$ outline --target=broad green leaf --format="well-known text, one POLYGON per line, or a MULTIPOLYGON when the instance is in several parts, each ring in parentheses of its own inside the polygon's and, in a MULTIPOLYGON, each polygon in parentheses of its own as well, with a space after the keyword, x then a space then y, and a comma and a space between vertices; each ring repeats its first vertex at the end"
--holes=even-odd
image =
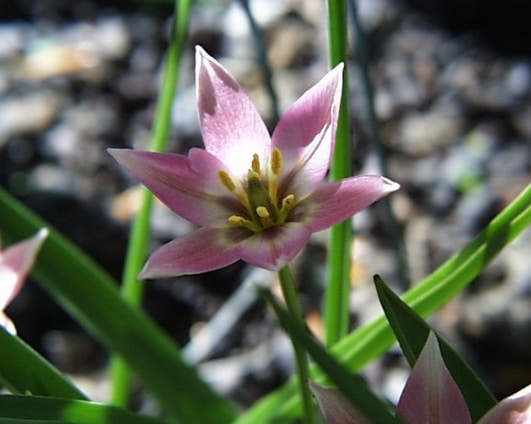
POLYGON ((51 396, 83 400, 87 399, 85 395, 62 374, 54 367, 50 364, 40 355, 18 337, 11 334, 0 327, 0 381, 10 390, 15 393, 30 393, 34 395, 51 396))
POLYGON ((139 415, 114 406, 98 403, 78 400, 36 396, 12 395, 0 395, 0 412, 3 419, 10 419, 13 424, 19 420, 34 420, 28 422, 52 423, 93 424, 169 424, 169 422, 151 417, 139 415))
POLYGON ((120 354, 156 398, 167 413, 185 423, 228 423, 235 415, 230 404, 212 391, 198 376, 195 370, 183 362, 179 349, 156 325, 143 314, 121 299, 115 282, 89 258, 67 239, 0 188, 0 229, 7 242, 23 239, 40 228, 47 227, 50 233, 39 254, 34 269, 34 275, 46 291, 93 335, 112 351, 120 354))
MULTIPOLYGON (((499 252, 531 224, 531 184, 512 202, 481 232, 461 251, 451 258, 429 276, 405 294, 403 298, 424 319, 441 307, 462 290, 482 271, 499 252)), ((359 371, 370 362, 381 355, 391 346, 395 339, 386 319, 382 316, 348 335, 331 348, 331 352, 352 372, 359 371)), ((297 399, 295 381, 292 379, 282 387, 258 402, 237 420, 236 424, 255 424, 277 422, 287 422, 300 414, 300 406, 297 399)), ((314 366, 311 370, 312 377, 318 380, 323 376, 314 366)))
POLYGON ((437 336, 444 361, 453 378, 459 387, 468 405, 472 419, 475 423, 491 408, 496 405, 497 401, 484 384, 470 367, 448 343, 441 337, 411 308, 392 292, 380 277, 376 275, 375 280, 376 289, 383 309, 408 362, 413 367, 424 345, 429 332, 433 331, 437 336))
POLYGON ((359 376, 351 373, 328 353, 310 334, 307 329, 297 322, 284 307, 283 308, 270 292, 263 289, 259 289, 261 296, 272 306, 279 320, 293 340, 304 348, 321 369, 325 372, 328 377, 358 411, 362 413, 369 421, 381 424, 403 422, 399 418, 395 417, 390 413, 388 408, 367 386, 364 380, 359 376))

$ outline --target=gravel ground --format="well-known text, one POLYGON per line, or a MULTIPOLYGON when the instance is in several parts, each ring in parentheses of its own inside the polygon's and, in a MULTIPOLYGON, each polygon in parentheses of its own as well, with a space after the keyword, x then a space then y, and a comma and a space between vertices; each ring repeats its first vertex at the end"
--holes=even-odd
MULTIPOLYGON (((383 141, 389 157, 389 177, 401 183, 402 190, 392 196, 392 206, 402 227, 408 254, 411 280, 416 283, 464 245, 529 183, 531 170, 531 65, 528 38, 530 16, 508 1, 499 16, 514 24, 502 36, 487 16, 496 16, 497 1, 482 4, 486 19, 476 22, 472 0, 468 12, 457 1, 422 9, 416 1, 359 0, 360 14, 370 40, 371 72, 383 141)), ((147 148, 171 13, 168 5, 94 1, 58 2, 42 1, 16 1, 1 11, 0 34, 0 184, 58 228, 119 279, 131 220, 140 203, 136 183, 105 153, 108 147, 147 148)), ((199 276, 148 282, 144 307, 184 347, 188 360, 199 364, 206 378, 243 408, 282 382, 292 371, 291 350, 274 320, 246 284, 251 280, 275 284, 274 276, 239 263, 228 268, 199 276), (212 333, 224 337, 212 341, 212 333)), ((527 261, 531 254, 531 232, 525 232, 466 291, 431 320, 459 348, 499 397, 531 382, 531 281, 527 261)), ((193 45, 200 44, 222 62, 248 90, 267 122, 273 125, 273 114, 247 22, 237 2, 203 2, 194 8, 174 112, 170 151, 184 153, 201 142, 195 111, 193 45)), ((256 0, 250 2, 265 40, 282 111, 327 71, 325 12, 321 3, 313 0, 256 0)), ((30 283, 8 310, 23 337, 100 401, 106 399, 105 352, 34 284, 30 283)), ((380 312, 371 282, 377 272, 398 287, 397 267, 380 207, 356 215, 351 298, 353 325, 361 324, 380 312)), ((310 327, 321 334, 320 305, 326 233, 317 234, 296 263, 296 271, 305 284, 299 289, 310 327)), ((357 57, 353 51, 350 62, 352 119, 355 124, 356 169, 361 173, 378 171, 357 69, 357 57)), ((395 350, 367 370, 367 376, 391 399, 396 399, 405 375, 403 362, 395 350)), ((152 248, 192 230, 192 225, 157 204, 153 219, 152 248)), ((138 408, 149 411, 151 404, 139 395, 138 408)))

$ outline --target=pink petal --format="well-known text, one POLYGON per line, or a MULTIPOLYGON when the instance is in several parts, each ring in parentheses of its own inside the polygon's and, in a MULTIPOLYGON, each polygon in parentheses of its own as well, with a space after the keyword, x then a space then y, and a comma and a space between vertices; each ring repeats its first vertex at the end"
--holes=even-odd
POLYGON ((48 234, 47 229, 41 229, 35 236, 12 245, 0 254, 0 310, 2 310, 10 303, 20 290, 41 246, 48 234))
POLYGON ((223 164, 207 152, 201 149, 191 149, 189 158, 181 155, 122 149, 109 149, 109 153, 136 178, 145 185, 163 202, 172 210, 186 219, 198 225, 211 227, 225 225, 230 214, 220 201, 220 196, 229 191, 221 184, 217 175, 217 170, 224 168, 223 164))
POLYGON ((326 387, 312 381, 308 382, 312 391, 318 402, 320 409, 324 416, 327 424, 368 424, 368 422, 353 408, 345 397, 338 389, 326 387))
POLYGON ((424 424, 428 423, 449 424, 467 424, 471 422, 467 405, 458 387, 447 368, 440 352, 438 342, 434 333, 430 332, 425 345, 420 354, 403 391, 396 412, 410 424, 424 424))
POLYGON ((238 248, 238 252, 243 260, 253 265, 274 271, 278 271, 295 257, 302 249, 309 239, 311 234, 310 228, 299 223, 286 223, 280 226, 271 228, 263 232, 254 234, 242 242, 238 248))
POLYGON ((245 91, 233 77, 213 58, 198 46, 196 50, 196 76, 198 111, 201 130, 206 150, 218 158, 230 168, 234 175, 246 176, 255 152, 264 160, 269 157, 270 147, 270 137, 266 127, 258 112, 245 91))
MULTIPOLYGON (((232 170, 225 164, 206 150, 196 148, 192 148, 188 153, 188 157, 191 167, 200 177, 202 184, 208 192, 217 197, 234 197, 222 183, 219 176, 219 171, 222 170, 226 172, 237 186, 241 185, 242 180, 239 175, 235 175, 232 170)), ((196 181, 195 185, 198 185, 198 181, 196 181)))
POLYGON ((187 235, 163 245, 152 254, 137 279, 147 279, 203 273, 224 267, 237 261, 239 256, 234 247, 230 247, 230 241, 224 235, 223 230, 208 228, 202 228, 192 232, 187 235))
POLYGON ((316 205, 315 210, 311 211, 311 217, 308 223, 314 232, 324 229, 340 222, 350 217, 361 210, 367 207, 376 201, 399 188, 398 184, 384 177, 369 175, 363 175, 349 178, 334 182, 324 183, 307 199, 307 203, 316 205))
POLYGON ((281 119, 273 134, 273 147, 279 148, 283 155, 285 172, 291 174, 286 176, 290 181, 290 191, 303 197, 311 193, 324 178, 329 167, 334 146, 336 130, 341 98, 343 63, 339 65, 329 72, 315 85, 306 92, 288 109, 281 119))
POLYGON ((503 400, 489 411, 477 424, 527 424, 531 423, 531 385, 528 386, 514 394, 503 400))

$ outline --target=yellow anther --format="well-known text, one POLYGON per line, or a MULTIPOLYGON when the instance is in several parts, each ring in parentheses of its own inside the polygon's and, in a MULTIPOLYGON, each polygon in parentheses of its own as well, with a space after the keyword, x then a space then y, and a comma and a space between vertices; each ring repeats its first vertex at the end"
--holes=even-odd
POLYGON ((223 185, 231 192, 235 190, 236 186, 230 176, 227 172, 223 170, 219 170, 218 172, 218 176, 223 185))
POLYGON ((245 226, 249 221, 246 219, 240 216, 236 215, 233 215, 228 218, 228 222, 231 224, 238 226, 245 226))
POLYGON ((237 215, 233 215, 228 218, 229 225, 230 224, 239 227, 247 228, 248 229, 254 232, 258 232, 262 229, 259 224, 256 223, 241 216, 237 215))
POLYGON ((269 227, 269 226, 273 225, 273 221, 267 208, 262 206, 260 206, 256 208, 256 212, 260 219, 260 220, 265 227, 269 227))
POLYGON ((294 206, 295 204, 295 197, 293 194, 289 194, 282 199, 282 203, 280 212, 279 213, 279 222, 283 223, 287 219, 290 212, 294 206))
MULTIPOLYGON (((251 166, 248 170, 246 180, 233 180, 228 172, 222 170, 218 170, 218 176, 221 182, 229 191, 233 193, 240 205, 234 205, 234 209, 238 214, 228 216, 228 223, 233 226, 247 229, 256 233, 264 231, 274 226, 284 224, 295 204, 295 196, 291 194, 280 199, 278 195, 283 162, 281 150, 276 147, 271 153, 267 173, 262 173, 260 158, 256 153, 252 155, 251 166)), ((235 199, 227 199, 229 207, 235 199)))
POLYGON ((253 157, 251 166, 253 171, 260 177, 261 175, 261 171, 260 160, 258 154, 254 153, 256 154, 253 154, 253 157))
POLYGON ((260 206, 256 208, 256 212, 259 217, 262 218, 269 218, 270 216, 270 214, 267 208, 262 206, 260 206))
POLYGON ((282 210, 290 210, 293 206, 295 202, 295 196, 292 194, 290 194, 283 198, 282 203, 282 210))
POLYGON ((282 168, 283 163, 282 162, 283 160, 281 151, 277 148, 274 148, 272 152, 270 161, 271 169, 274 175, 280 175, 282 168))

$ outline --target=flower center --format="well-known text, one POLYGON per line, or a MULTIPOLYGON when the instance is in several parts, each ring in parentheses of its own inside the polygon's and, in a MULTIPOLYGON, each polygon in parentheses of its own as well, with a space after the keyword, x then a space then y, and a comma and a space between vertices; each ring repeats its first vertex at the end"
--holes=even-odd
POLYGON ((278 191, 279 179, 282 169, 282 152, 276 147, 272 152, 268 168, 264 173, 258 154, 254 154, 247 175, 247 179, 241 185, 237 185, 226 171, 222 170, 218 171, 219 179, 226 188, 237 197, 246 213, 235 215, 231 215, 227 221, 232 225, 246 228, 254 232, 259 232, 271 227, 284 224, 295 204, 295 197, 292 193, 280 199, 278 191))

